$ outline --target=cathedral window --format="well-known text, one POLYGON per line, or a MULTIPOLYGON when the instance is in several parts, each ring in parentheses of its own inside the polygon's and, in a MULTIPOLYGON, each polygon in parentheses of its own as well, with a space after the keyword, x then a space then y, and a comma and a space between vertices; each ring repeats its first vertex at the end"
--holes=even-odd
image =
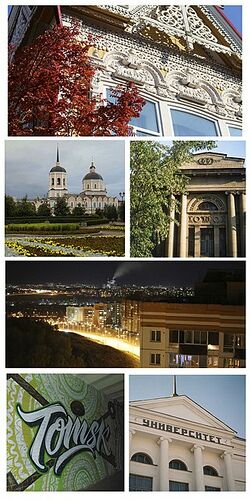
POLYGON ((65 177, 63 180, 63 186, 65 186, 65 177))
POLYGON ((57 185, 60 186, 61 184, 61 179, 59 178, 57 178, 57 185))
POLYGON ((95 183, 94 186, 95 190, 97 187, 97 185, 95 183))
POLYGON ((52 186, 54 186, 54 178, 52 178, 51 181, 52 186))
POLYGON ((218 132, 216 122, 202 116, 197 115, 192 113, 175 109, 171 109, 171 114, 174 132, 174 136, 219 136, 218 132))

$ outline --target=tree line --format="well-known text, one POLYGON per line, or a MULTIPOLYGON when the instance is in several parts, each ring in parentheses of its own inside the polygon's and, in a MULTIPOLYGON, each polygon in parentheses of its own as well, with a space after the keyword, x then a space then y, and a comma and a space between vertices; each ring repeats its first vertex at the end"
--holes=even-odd
MULTIPOLYGON (((71 215, 79 217, 83 216, 87 213, 85 207, 79 205, 74 207, 72 211, 70 209, 65 198, 58 198, 53 209, 50 207, 49 203, 46 199, 37 209, 34 203, 28 200, 27 195, 22 199, 17 201, 12 197, 7 195, 5 198, 5 214, 6 218, 10 218, 17 217, 24 218, 37 216, 42 217, 61 216, 67 216, 71 215)), ((119 220, 124 222, 125 218, 125 205, 123 201, 118 208, 112 205, 105 205, 104 210, 96 209, 94 213, 97 215, 114 221, 119 220)))

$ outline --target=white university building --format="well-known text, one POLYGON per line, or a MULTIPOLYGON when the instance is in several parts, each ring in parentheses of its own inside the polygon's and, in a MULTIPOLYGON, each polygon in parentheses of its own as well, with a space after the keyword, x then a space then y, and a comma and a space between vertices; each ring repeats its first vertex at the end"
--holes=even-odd
POLYGON ((245 491, 245 440, 237 436, 234 430, 191 399, 185 395, 178 395, 174 392, 173 396, 147 400, 130 402, 130 491, 245 491))

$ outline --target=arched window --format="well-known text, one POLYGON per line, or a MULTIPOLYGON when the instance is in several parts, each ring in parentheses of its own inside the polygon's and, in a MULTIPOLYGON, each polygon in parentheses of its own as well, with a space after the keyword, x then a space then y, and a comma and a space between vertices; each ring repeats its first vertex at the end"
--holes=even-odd
POLYGON ((52 186, 54 186, 54 178, 52 178, 52 186))
POLYGON ((187 468, 186 465, 182 461, 174 459, 169 462, 169 468, 174 469, 181 470, 185 470, 186 472, 187 468))
POLYGON ((153 462, 150 456, 144 453, 137 453, 132 456, 131 461, 133 461, 146 464, 153 465, 153 462))
POLYGON ((203 470, 204 475, 214 476, 218 476, 218 473, 217 472, 213 467, 209 466, 205 466, 204 465, 203 470))
POLYGON ((59 178, 57 178, 57 185, 61 185, 61 179, 59 178))
POLYGON ((198 210, 209 211, 216 211, 218 210, 217 206, 213 203, 208 201, 203 201, 205 202, 200 203, 199 207, 198 205, 198 210))

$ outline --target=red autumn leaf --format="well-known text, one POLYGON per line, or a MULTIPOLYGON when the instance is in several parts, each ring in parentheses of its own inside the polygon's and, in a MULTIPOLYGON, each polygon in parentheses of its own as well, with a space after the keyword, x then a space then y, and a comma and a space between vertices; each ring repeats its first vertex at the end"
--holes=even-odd
POLYGON ((134 117, 138 117, 144 103, 138 92, 136 85, 132 83, 117 87, 113 92, 114 102, 112 103, 91 94, 91 83, 96 71, 88 55, 90 41, 84 42, 79 41, 79 30, 78 25, 72 27, 56 26, 38 37, 32 45, 15 49, 10 46, 9 81, 9 107, 8 111, 9 135, 14 136, 109 136, 114 135, 125 136, 131 134, 130 120, 134 117))

